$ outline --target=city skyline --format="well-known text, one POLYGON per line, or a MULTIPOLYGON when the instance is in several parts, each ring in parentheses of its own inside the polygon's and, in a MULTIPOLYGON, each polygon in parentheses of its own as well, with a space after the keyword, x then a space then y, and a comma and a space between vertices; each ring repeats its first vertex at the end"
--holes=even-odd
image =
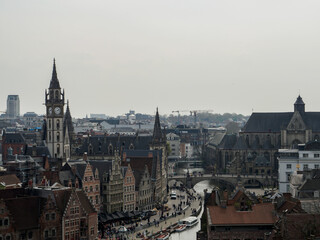
POLYGON ((102 113, 112 116, 122 115, 132 109, 139 113, 154 114, 157 106, 161 115, 170 114, 175 110, 213 109, 215 114, 228 112, 249 115, 253 112, 269 112, 292 111, 292 104, 300 93, 306 105, 306 111, 319 111, 317 89, 320 72, 318 67, 320 47, 319 15, 320 3, 316 1, 270 1, 266 2, 246 1, 217 2, 207 1, 198 2, 192 1, 177 2, 161 1, 129 1, 115 2, 97 1, 90 5, 83 1, 69 1, 41 2, 32 0, 27 3, 23 1, 2 1, 0 5, 0 29, 4 37, 0 38, 0 62, 1 66, 0 77, 3 85, 0 91, 0 111, 6 111, 6 97, 11 94, 20 95, 21 114, 28 112, 45 113, 44 100, 44 92, 49 86, 52 70, 52 60, 56 58, 58 78, 69 102, 72 117, 83 117, 92 113, 102 113))

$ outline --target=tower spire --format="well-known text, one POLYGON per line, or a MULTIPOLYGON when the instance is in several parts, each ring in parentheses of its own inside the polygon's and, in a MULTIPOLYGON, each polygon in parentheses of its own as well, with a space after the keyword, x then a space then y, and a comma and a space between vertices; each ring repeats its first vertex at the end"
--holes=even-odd
POLYGON ((165 140, 164 139, 164 138, 160 123, 160 120, 158 110, 158 106, 156 112, 155 121, 153 135, 153 142, 156 143, 160 143, 165 140))
POLYGON ((55 61, 55 57, 53 60, 53 66, 52 77, 49 88, 54 89, 60 89, 60 86, 59 81, 57 77, 56 66, 55 61))

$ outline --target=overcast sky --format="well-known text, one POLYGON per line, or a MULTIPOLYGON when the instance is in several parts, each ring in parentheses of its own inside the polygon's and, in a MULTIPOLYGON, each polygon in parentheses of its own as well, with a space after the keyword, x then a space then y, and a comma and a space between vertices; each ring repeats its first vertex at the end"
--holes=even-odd
POLYGON ((58 76, 61 87, 65 89, 66 97, 70 102, 71 114, 75 117, 82 117, 91 113, 103 113, 113 116, 126 113, 130 108, 138 112, 154 114, 157 105, 161 114, 168 114, 175 110, 193 110, 210 109, 217 113, 232 112, 247 114, 253 112, 292 111, 294 102, 300 91, 308 111, 320 111, 320 1, 296 0, 269 0, 265 1, 249 0, 113 0, 90 1, 76 0, 56 0, 52 1, 36 0, 0 0, 0 110, 5 112, 7 95, 16 94, 20 95, 21 115, 30 110, 42 115, 45 111, 44 103, 44 90, 48 88, 51 77, 53 58, 56 58, 58 76))

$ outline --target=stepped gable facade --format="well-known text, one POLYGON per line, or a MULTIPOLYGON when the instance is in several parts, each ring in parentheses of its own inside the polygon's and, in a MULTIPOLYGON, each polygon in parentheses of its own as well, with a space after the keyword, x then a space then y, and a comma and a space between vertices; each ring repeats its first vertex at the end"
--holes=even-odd
POLYGON ((234 135, 225 135, 218 147, 218 160, 217 164, 219 169, 227 169, 228 172, 236 174, 262 174, 267 175, 272 174, 276 174, 278 167, 278 149, 283 148, 297 148, 298 144, 308 142, 312 140, 320 140, 320 112, 306 112, 304 103, 300 95, 294 104, 294 112, 253 113, 250 117, 248 121, 238 136, 234 135), (264 157, 263 161, 260 157, 264 157))
POLYGON ((164 201, 164 197, 166 193, 162 191, 162 176, 163 176, 161 167, 162 165, 162 150, 128 150, 123 153, 122 160, 122 166, 131 166, 135 179, 135 187, 137 195, 136 200, 137 206, 142 210, 150 210, 154 208, 154 204, 159 204, 164 201))

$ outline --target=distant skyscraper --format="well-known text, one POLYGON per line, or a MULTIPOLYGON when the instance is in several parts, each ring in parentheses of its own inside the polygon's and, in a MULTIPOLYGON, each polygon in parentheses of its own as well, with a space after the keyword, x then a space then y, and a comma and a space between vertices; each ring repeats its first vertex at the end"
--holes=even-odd
POLYGON ((7 116, 10 118, 16 118, 20 116, 20 104, 19 95, 8 95, 7 102, 7 116))

